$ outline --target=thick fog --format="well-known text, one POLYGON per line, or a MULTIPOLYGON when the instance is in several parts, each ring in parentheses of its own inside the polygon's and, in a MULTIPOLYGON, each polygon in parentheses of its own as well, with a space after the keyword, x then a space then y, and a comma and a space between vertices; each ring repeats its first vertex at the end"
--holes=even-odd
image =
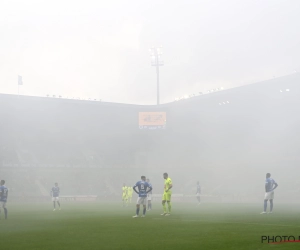
POLYGON ((120 200, 122 183, 130 186, 139 180, 141 175, 149 177, 154 188, 153 193, 159 195, 163 192, 163 173, 168 172, 173 181, 173 197, 184 195, 191 200, 195 200, 196 180, 201 183, 203 200, 207 202, 257 202, 263 200, 265 175, 269 171, 279 185, 276 195, 276 201, 289 201, 299 194, 299 152, 300 140, 298 130, 300 124, 299 113, 300 88, 299 90, 300 73, 292 75, 254 84, 195 97, 159 106, 146 106, 119 104, 101 102, 5 95, 0 95, 0 158, 1 178, 6 179, 10 189, 10 199, 25 196, 34 199, 48 199, 48 192, 55 181, 61 185, 61 196, 72 195, 96 195, 103 200, 120 200), (162 129, 140 129, 138 116, 140 112, 166 112, 166 127, 162 129))
POLYGON ((155 68, 151 66, 149 48, 162 45, 164 66, 160 68, 161 92, 161 102, 166 103, 179 97, 220 87, 229 88, 289 74, 300 70, 300 37, 299 33, 300 17, 300 2, 296 0, 268 0, 262 1, 244 0, 162 1, 157 0, 145 1, 136 0, 126 1, 117 0, 107 1, 69 1, 5 0, 0 3, 0 93, 17 94, 17 75, 22 75, 24 85, 20 87, 20 93, 24 95, 46 96, 47 94, 72 98, 95 98, 110 102, 144 104, 156 104, 156 81, 155 68))

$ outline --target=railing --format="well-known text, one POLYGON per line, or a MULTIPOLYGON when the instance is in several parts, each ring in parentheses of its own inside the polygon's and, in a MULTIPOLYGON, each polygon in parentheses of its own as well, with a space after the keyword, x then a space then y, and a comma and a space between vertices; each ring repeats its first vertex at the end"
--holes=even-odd
POLYGON ((81 201, 79 202, 86 201, 90 202, 92 201, 96 201, 98 196, 96 195, 80 195, 76 196, 61 196, 58 198, 62 201, 81 201))

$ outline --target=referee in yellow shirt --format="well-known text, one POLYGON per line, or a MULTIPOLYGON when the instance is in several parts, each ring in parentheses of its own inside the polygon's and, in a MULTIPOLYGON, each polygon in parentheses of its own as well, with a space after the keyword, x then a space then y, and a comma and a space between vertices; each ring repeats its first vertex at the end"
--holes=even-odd
POLYGON ((164 189, 164 193, 162 199, 162 204, 164 212, 163 212, 162 216, 169 216, 171 213, 171 193, 172 195, 171 188, 173 187, 172 184, 172 180, 169 178, 167 173, 165 173, 164 172, 163 177, 165 180, 164 189), (168 207, 168 211, 167 213, 166 203, 167 201, 168 207))

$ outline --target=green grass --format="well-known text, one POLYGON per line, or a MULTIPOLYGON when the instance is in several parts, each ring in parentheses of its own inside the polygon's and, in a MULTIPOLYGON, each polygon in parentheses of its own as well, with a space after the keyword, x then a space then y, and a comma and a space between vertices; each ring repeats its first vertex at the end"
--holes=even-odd
POLYGON ((275 205, 275 213, 271 215, 260 215, 262 204, 202 204, 198 206, 194 204, 173 203, 173 214, 169 217, 160 216, 161 206, 158 202, 153 204, 155 209, 147 213, 146 218, 132 218, 135 212, 135 205, 131 204, 126 208, 122 208, 119 203, 62 203, 62 210, 53 212, 51 202, 47 203, 37 204, 8 203, 9 219, 4 221, 1 213, 0 228, 0 243, 1 249, 47 249, 51 250, 64 249, 161 249, 165 250, 170 249, 174 250, 179 249, 214 249, 245 249, 249 250, 260 249, 299 249, 300 243, 269 244, 261 242, 261 236, 283 236, 287 235, 300 236, 300 210, 299 205, 275 205))

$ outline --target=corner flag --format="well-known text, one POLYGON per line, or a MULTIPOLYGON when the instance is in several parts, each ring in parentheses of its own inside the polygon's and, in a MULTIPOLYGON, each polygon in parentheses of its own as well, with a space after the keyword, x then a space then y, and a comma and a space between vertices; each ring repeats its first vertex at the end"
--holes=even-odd
POLYGON ((23 85, 22 78, 22 76, 18 75, 18 85, 23 85))

